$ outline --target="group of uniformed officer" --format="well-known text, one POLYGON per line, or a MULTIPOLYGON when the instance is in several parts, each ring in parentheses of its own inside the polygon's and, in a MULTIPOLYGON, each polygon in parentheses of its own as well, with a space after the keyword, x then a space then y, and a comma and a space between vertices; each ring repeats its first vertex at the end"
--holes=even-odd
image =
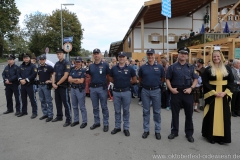
MULTIPOLYGON (((114 84, 113 92, 113 96, 115 115, 115 127, 110 134, 115 134, 121 131, 121 108, 123 111, 123 131, 126 136, 130 136, 129 127, 129 120, 130 114, 129 110, 131 101, 131 84, 137 83, 136 73, 132 67, 126 64, 126 53, 121 51, 118 55, 119 63, 110 70, 108 63, 102 61, 100 49, 95 48, 93 52, 94 63, 90 65, 87 71, 81 67, 82 60, 79 56, 75 58, 75 66, 72 70, 68 61, 64 59, 64 52, 61 48, 56 51, 59 60, 53 68, 45 63, 46 59, 45 55, 40 56, 40 65, 37 69, 30 61, 30 56, 27 54, 24 55, 24 61, 19 68, 14 64, 14 57, 10 56, 6 67, 3 72, 3 77, 6 88, 7 106, 8 109, 5 114, 13 112, 12 94, 14 93, 16 101, 16 115, 20 116, 27 115, 27 94, 31 100, 32 110, 33 113, 31 118, 37 117, 37 104, 33 89, 33 81, 38 73, 39 78, 38 82, 39 88, 39 94, 43 115, 40 120, 47 118, 46 121, 50 121, 55 122, 63 120, 62 105, 63 103, 65 110, 66 121, 64 127, 69 125, 74 126, 79 124, 79 105, 82 116, 82 123, 79 128, 85 128, 87 125, 87 113, 85 105, 85 73, 90 74, 90 95, 93 107, 94 123, 90 128, 92 130, 100 126, 99 103, 100 101, 103 117, 103 131, 106 132, 109 130, 109 113, 107 105, 107 86, 108 80, 114 84), (53 111, 51 93, 52 86, 55 90, 55 100, 57 111, 56 119, 53 119, 53 111), (74 116, 72 124, 71 105, 68 90, 68 83, 71 83, 71 98, 74 116), (23 108, 21 113, 18 86, 19 81, 20 83, 23 108)), ((193 106, 193 97, 190 91, 195 87, 198 76, 194 72, 194 67, 186 62, 188 57, 189 49, 185 47, 178 49, 178 61, 169 67, 166 76, 166 82, 168 87, 171 92, 171 100, 172 116, 171 133, 167 138, 172 139, 178 136, 179 116, 180 107, 183 107, 186 115, 185 128, 186 136, 189 142, 194 142, 193 136, 193 125, 192 120, 193 106)), ((148 62, 141 66, 138 73, 140 82, 142 89, 141 94, 143 106, 143 127, 144 131, 142 138, 147 138, 149 134, 150 108, 152 102, 153 112, 153 119, 155 123, 155 136, 157 140, 161 139, 160 131, 161 129, 161 87, 165 79, 165 75, 163 67, 155 61, 155 53, 154 49, 148 49, 146 53, 148 62)))

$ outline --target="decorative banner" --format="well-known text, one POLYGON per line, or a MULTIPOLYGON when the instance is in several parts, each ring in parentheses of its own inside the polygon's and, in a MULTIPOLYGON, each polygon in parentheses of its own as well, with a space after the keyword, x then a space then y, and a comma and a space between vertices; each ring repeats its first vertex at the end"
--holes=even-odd
POLYGON ((237 59, 239 59, 240 57, 240 48, 235 48, 234 58, 237 59))
POLYGON ((171 0, 162 0, 162 9, 161 14, 167 17, 171 18, 171 0))

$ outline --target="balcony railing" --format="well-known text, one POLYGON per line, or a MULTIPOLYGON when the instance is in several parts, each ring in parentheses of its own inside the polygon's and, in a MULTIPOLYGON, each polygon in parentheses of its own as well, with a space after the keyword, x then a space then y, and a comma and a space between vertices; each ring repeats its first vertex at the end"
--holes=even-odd
POLYGON ((187 47, 196 45, 203 44, 209 42, 210 42, 224 38, 228 37, 232 35, 234 35, 234 33, 207 33, 203 34, 199 34, 193 37, 187 38, 189 39, 179 41, 177 44, 177 48, 179 48, 185 46, 187 47))

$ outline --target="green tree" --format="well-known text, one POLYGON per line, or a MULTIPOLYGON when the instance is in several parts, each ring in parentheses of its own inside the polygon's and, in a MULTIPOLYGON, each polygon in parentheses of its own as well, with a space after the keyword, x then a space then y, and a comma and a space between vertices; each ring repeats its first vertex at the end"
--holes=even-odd
POLYGON ((19 25, 18 24, 15 28, 6 40, 9 52, 8 53, 11 51, 11 54, 19 54, 28 52, 28 42, 25 40, 26 38, 24 31, 21 29, 19 25))
POLYGON ((83 48, 80 50, 80 56, 87 57, 92 54, 92 51, 86 50, 83 48))
POLYGON ((47 19, 48 15, 37 11, 37 12, 26 15, 25 16, 24 22, 25 28, 24 27, 25 34, 29 40, 29 50, 37 56, 38 56, 45 52, 44 51, 47 46, 48 43, 45 40, 48 28, 47 27, 47 19))
MULTIPOLYGON (((71 52, 70 51, 70 56, 74 56, 79 55, 79 54, 81 47, 81 41, 83 38, 83 30, 80 22, 78 19, 76 14, 67 10, 62 10, 63 28, 63 37, 66 37, 73 36, 73 40, 72 44, 73 48, 71 52)), ((61 47, 61 10, 56 10, 51 13, 53 14, 48 17, 48 22, 47 26, 48 28, 46 36, 46 41, 50 42, 49 43, 49 47, 51 51, 55 51, 56 48, 61 47)))
POLYGON ((13 31, 19 20, 20 12, 17 8, 16 5, 15 0, 1 0, 0 3, 0 21, 1 19, 0 28, 0 58, 3 54, 4 42, 4 37, 8 37, 9 33, 10 35, 12 31, 13 31))

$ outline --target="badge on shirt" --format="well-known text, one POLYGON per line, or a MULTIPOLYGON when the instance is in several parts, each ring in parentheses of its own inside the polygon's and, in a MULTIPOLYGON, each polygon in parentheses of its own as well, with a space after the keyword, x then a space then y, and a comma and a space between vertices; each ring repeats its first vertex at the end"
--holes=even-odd
POLYGON ((21 70, 24 70, 24 68, 21 68, 21 70))
POLYGON ((48 71, 47 70, 47 68, 44 68, 44 72, 48 71))
POLYGON ((83 72, 79 72, 78 75, 80 76, 82 73, 83 72))
POLYGON ((37 72, 37 70, 38 69, 34 68, 34 71, 37 72))
POLYGON ((158 71, 158 68, 156 67, 153 68, 155 69, 153 70, 158 71))
POLYGON ((70 69, 70 65, 66 65, 66 69, 70 69))
POLYGON ((126 69, 124 69, 125 74, 129 73, 128 72, 128 70, 126 69))
POLYGON ((8 72, 8 70, 5 70, 5 72, 8 72))

